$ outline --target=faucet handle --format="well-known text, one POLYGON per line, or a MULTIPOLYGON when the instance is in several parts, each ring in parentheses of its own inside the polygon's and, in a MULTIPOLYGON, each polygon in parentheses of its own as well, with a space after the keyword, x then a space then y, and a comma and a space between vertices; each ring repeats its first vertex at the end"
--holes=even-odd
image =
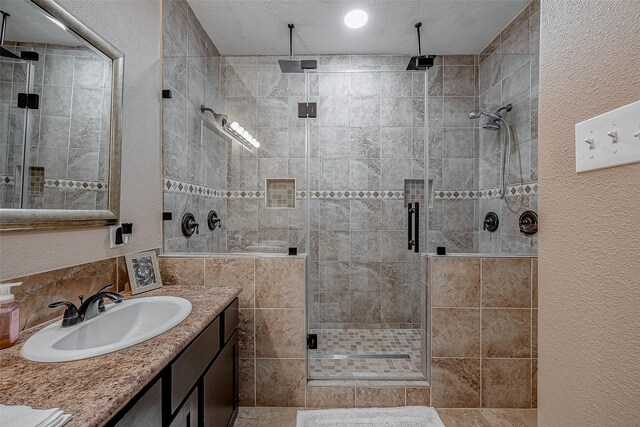
POLYGON ((112 288, 115 285, 111 284, 109 284, 100 289, 97 293, 101 293, 108 289, 112 288))
POLYGON ((56 308, 60 306, 66 306, 66 308, 63 317, 62 326, 64 327, 74 325, 82 321, 82 319, 80 315, 78 309, 73 303, 66 301, 58 301, 48 305, 49 308, 56 308))

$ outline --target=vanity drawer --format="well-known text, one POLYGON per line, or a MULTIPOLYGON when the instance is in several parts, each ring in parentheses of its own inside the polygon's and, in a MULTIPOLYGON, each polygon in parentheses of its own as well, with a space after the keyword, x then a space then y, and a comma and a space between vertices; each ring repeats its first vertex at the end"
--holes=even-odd
POLYGON ((207 327, 177 359, 171 366, 170 371, 171 380, 170 403, 171 401, 170 413, 173 414, 183 400, 212 360, 220 348, 220 318, 218 317, 207 327))
POLYGON ((239 320, 239 306, 238 299, 235 299, 225 310, 223 313, 223 340, 222 342, 226 343, 231 337, 238 326, 239 320))

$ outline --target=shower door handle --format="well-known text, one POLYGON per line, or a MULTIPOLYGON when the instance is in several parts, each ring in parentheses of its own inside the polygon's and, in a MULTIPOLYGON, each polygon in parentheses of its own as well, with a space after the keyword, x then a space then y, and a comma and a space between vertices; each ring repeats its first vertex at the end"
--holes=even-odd
POLYGON ((412 204, 410 203, 409 202, 407 206, 408 210, 407 211, 408 215, 407 219, 408 229, 408 250, 412 250, 413 249, 412 230, 413 226, 412 225, 412 217, 413 211, 412 204))
POLYGON ((414 230, 414 251, 415 253, 419 253, 419 203, 417 202, 415 203, 414 212, 414 223, 415 221, 414 230))
POLYGON ((417 202, 414 204, 409 203, 407 206, 408 208, 408 222, 407 220, 408 228, 408 250, 414 250, 417 254, 419 251, 419 203, 417 202))

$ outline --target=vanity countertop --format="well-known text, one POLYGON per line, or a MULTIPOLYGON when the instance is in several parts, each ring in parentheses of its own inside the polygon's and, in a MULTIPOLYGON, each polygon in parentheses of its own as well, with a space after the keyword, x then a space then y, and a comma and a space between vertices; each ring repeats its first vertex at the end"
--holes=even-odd
POLYGON ((128 348, 100 356, 73 362, 51 363, 32 362, 19 357, 22 344, 33 334, 52 322, 46 323, 22 332, 18 343, 9 349, 0 350, 0 404, 11 405, 28 405, 37 409, 60 408, 74 417, 66 426, 73 427, 102 426, 120 410, 158 374, 217 316, 236 298, 241 291, 239 287, 166 286, 160 289, 141 294, 137 297, 156 296, 176 296, 185 298, 192 303, 192 312, 183 322, 163 334, 128 348))

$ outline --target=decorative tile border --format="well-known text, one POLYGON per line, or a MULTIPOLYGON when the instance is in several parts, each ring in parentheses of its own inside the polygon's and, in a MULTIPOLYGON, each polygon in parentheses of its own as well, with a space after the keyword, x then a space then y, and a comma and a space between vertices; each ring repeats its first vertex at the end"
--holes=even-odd
POLYGON ((224 193, 223 190, 202 186, 195 184, 164 178, 163 181, 163 191, 171 193, 181 193, 189 195, 196 195, 215 198, 222 198, 224 193))
MULTIPOLYGON (((225 190, 212 188, 165 178, 164 183, 164 191, 174 193, 192 194, 207 197, 229 199, 265 199, 265 191, 256 189, 248 190, 225 190)), ((392 190, 312 190, 309 197, 313 200, 350 200, 373 199, 402 200, 405 198, 405 191, 392 190)), ((500 198, 501 188, 492 188, 481 190, 434 190, 434 200, 460 200, 491 199, 500 198)), ((538 182, 511 186, 507 186, 507 197, 523 195, 538 195, 538 182)), ((306 199, 306 191, 296 191, 296 200, 306 199)))
POLYGON ((0 185, 11 186, 15 185, 15 177, 11 175, 0 175, 0 185))
MULTIPOLYGON (((461 200, 484 199, 495 199, 500 197, 502 190, 499 188, 490 188, 492 189, 476 190, 438 190, 434 191, 434 200, 461 200)), ((526 195, 537 195, 539 187, 538 183, 530 183, 526 184, 523 184, 511 186, 507 186, 506 198, 507 197, 526 195)))
MULTIPOLYGON (((50 178, 46 178, 44 181, 44 188, 67 189, 93 191, 104 192, 108 190, 108 183, 99 181, 90 181, 74 180, 50 178)), ((8 175, 0 175, 0 185, 11 186, 15 186, 15 177, 8 175)))
MULTIPOLYGON (((178 193, 199 195, 207 197, 230 199, 261 199, 265 198, 265 191, 256 189, 246 190, 228 190, 217 189, 190 183, 164 178, 164 191, 172 193, 178 193)), ((312 190, 310 193, 311 199, 351 200, 364 199, 396 199, 400 200, 404 198, 404 191, 368 190, 312 190)), ((306 191, 296 191, 296 199, 300 200, 306 198, 306 191)))

